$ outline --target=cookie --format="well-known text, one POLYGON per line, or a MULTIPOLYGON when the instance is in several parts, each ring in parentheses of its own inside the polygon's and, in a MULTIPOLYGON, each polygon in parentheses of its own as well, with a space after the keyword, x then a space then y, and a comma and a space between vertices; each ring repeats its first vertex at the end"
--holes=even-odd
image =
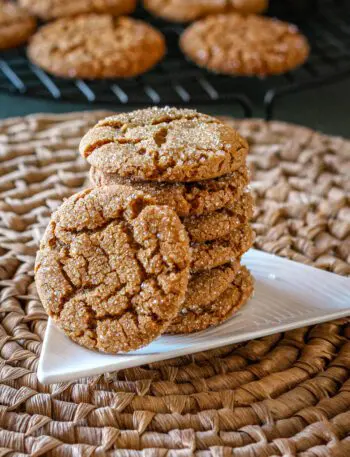
POLYGON ((202 17, 214 14, 233 12, 237 12, 243 14, 251 14, 264 12, 268 5, 268 0, 143 0, 144 6, 153 14, 169 21, 178 22, 188 22, 196 20, 202 17))
POLYGON ((231 285, 215 300, 207 306, 201 308, 195 311, 187 309, 185 306, 167 329, 166 333, 171 334, 187 334, 202 331, 210 327, 219 325, 234 315, 249 299, 253 293, 254 289, 254 283, 253 278, 250 273, 245 267, 241 267, 239 272, 234 279, 231 285))
POLYGON ((90 172, 90 180, 93 186, 118 185, 122 192, 138 190, 142 191, 154 197, 158 204, 167 205, 174 209, 180 217, 191 215, 200 215, 220 209, 239 199, 249 182, 249 173, 246 166, 242 166, 236 171, 223 177, 210 180, 194 182, 195 183, 165 183, 143 182, 133 182, 125 178, 121 178, 116 174, 108 174, 96 168, 91 167, 90 172))
POLYGON ((0 0, 0 49, 2 50, 18 46, 26 42, 28 38, 32 35, 36 27, 36 23, 35 19, 28 15, 25 11, 14 4, 0 0))
POLYGON ((131 196, 125 196, 111 187, 83 191, 69 198, 52 217, 44 236, 36 259, 35 276, 38 293, 47 312, 71 339, 87 348, 109 353, 127 352, 148 344, 162 333, 177 314, 184 300, 188 285, 190 256, 188 237, 176 213, 168 207, 153 205, 153 200, 138 191, 131 196))
POLYGON ((217 73, 232 75, 261 76, 285 73, 303 64, 309 55, 309 46, 307 40, 298 30, 296 26, 274 19, 252 15, 248 16, 242 16, 234 13, 210 16, 193 24, 185 30, 180 39, 180 46, 185 54, 200 67, 204 67, 217 73))
POLYGON ((226 236, 226 237, 203 243, 191 243, 191 272, 197 272, 203 270, 211 269, 239 259, 247 250, 251 248, 254 238, 254 233, 249 224, 243 224, 226 236))
POLYGON ((88 14, 75 17, 62 18, 46 25, 39 30, 32 38, 28 50, 30 60, 53 75, 69 78, 98 79, 109 78, 125 78, 137 76, 151 69, 165 55, 165 40, 161 33, 145 22, 126 17, 116 17, 106 14, 88 14))
POLYGON ((240 267, 239 260, 237 260, 226 265, 192 275, 188 284, 188 288, 183 307, 194 311, 210 303, 220 296, 229 286, 235 277, 240 267))
POLYGON ((194 110, 164 107, 166 108, 151 108, 116 115, 102 120, 85 135, 80 144, 80 153, 88 161, 90 165, 106 173, 115 173, 122 177, 137 180, 173 182, 190 182, 216 178, 233 172, 243 165, 248 151, 248 145, 235 130, 216 118, 199 113, 194 110))
POLYGON ((115 16, 130 14, 135 10, 136 4, 136 0, 71 0, 20 0, 19 2, 21 6, 34 15, 39 17, 43 20, 50 20, 65 16, 71 16, 86 13, 108 13, 115 16))
POLYGON ((191 216, 183 218, 183 223, 188 233, 190 240, 193 242, 201 243, 214 240, 228 236, 233 231, 243 224, 246 224, 252 216, 253 212, 253 200, 252 196, 249 192, 245 192, 239 200, 221 210, 199 216, 191 216))

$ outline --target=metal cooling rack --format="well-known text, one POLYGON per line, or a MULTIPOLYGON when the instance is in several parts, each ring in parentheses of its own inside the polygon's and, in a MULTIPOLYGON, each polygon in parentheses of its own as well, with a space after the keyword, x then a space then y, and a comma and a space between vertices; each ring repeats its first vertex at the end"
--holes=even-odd
POLYGON ((256 106, 264 103, 266 118, 272 118, 276 102, 285 95, 335 81, 350 75, 350 2, 346 0, 273 0, 268 14, 286 20, 293 20, 308 38, 311 44, 312 52, 306 64, 296 70, 282 75, 261 79, 254 77, 231 77, 216 75, 199 68, 184 58, 178 46, 178 39, 184 29, 182 25, 168 23, 153 17, 139 7, 135 16, 151 23, 166 35, 168 47, 168 55, 157 67, 150 72, 137 78, 126 80, 100 81, 67 80, 51 76, 29 62, 26 57, 25 49, 21 48, 0 53, 0 91, 40 98, 46 98, 79 103, 86 102, 92 104, 113 105, 116 109, 121 105, 141 105, 160 104, 193 105, 216 103, 236 104, 241 107, 243 116, 249 117, 253 114, 256 106))

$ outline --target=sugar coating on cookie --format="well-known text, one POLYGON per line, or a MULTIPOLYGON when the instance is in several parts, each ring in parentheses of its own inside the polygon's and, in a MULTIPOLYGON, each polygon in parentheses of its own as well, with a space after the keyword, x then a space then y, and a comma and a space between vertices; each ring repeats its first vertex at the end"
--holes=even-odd
POLYGON ((90 178, 92 185, 99 187, 107 185, 119 185, 122 192, 134 190, 140 190, 154 197, 157 203, 163 205, 167 205, 174 209, 180 217, 192 215, 198 216, 207 213, 215 211, 222 208, 239 199, 244 191, 249 182, 249 171, 245 165, 234 172, 223 177, 207 180, 189 183, 168 183, 138 182, 119 177, 119 174, 106 173, 94 167, 90 168, 90 178))
POLYGON ((187 334, 202 331, 210 327, 219 325, 224 322, 238 312, 241 307, 246 303, 252 295, 254 290, 254 280, 247 268, 241 267, 234 279, 227 289, 215 300, 208 305, 200 307, 196 309, 189 309, 184 306, 178 315, 167 329, 166 333, 173 334, 187 334))
POLYGON ((135 10, 136 4, 136 0, 19 0, 20 5, 32 14, 39 17, 44 20, 48 20, 65 16, 71 16, 86 13, 108 13, 116 16, 130 14, 135 10))
POLYGON ((167 20, 177 22, 187 22, 196 20, 202 17, 214 14, 233 12, 244 14, 262 13, 267 8, 268 0, 143 0, 144 6, 153 14, 167 20))
POLYGON ((211 269, 239 259, 252 246, 254 239, 254 233, 250 225, 247 223, 238 227, 224 237, 210 241, 199 243, 191 243, 191 271, 194 272, 211 269))
POLYGON ((253 214, 253 198, 250 192, 245 192, 239 200, 219 210, 199 216, 190 216, 183 218, 183 223, 189 235, 190 241, 200 243, 215 240, 229 235, 234 230, 243 224, 248 223, 253 214))
POLYGON ((148 344, 162 333, 179 311, 184 299, 188 284, 190 256, 188 237, 176 213, 168 207, 153 205, 152 199, 139 192, 125 196, 112 187, 84 191, 68 199, 53 215, 45 233, 36 259, 35 276, 38 293, 47 312, 73 341, 88 348, 110 353, 134 350, 148 344))
POLYGON ((70 78, 96 79, 111 78, 126 78, 136 76, 149 70, 164 56, 166 47, 163 35, 147 23, 128 17, 116 17, 106 14, 95 14, 91 13, 74 17, 64 17, 42 27, 32 38, 28 50, 28 56, 36 64, 54 75, 70 78))
POLYGON ((309 54, 309 46, 307 40, 298 30, 296 26, 274 19, 253 15, 243 16, 233 13, 210 16, 189 26, 181 36, 180 45, 184 53, 199 66, 205 67, 217 73, 236 75, 257 75, 261 76, 284 73, 297 67, 304 63, 309 54))
POLYGON ((248 149, 247 142, 234 130, 221 121, 211 116, 199 113, 195 110, 171 108, 152 108, 119 114, 102 120, 85 135, 80 144, 80 152, 92 166, 108 173, 115 173, 122 177, 139 180, 174 182, 189 182, 216 178, 235 171, 243 165, 248 149))
POLYGON ((223 291, 228 287, 235 277, 240 267, 239 261, 238 260, 216 268, 198 273, 191 276, 188 286, 188 288, 184 302, 182 307, 187 309, 196 310, 210 303, 220 296, 223 291))
POLYGON ((26 11, 20 8, 13 3, 7 2, 0 0, 0 49, 6 49, 18 46, 24 43, 31 36, 35 29, 36 23, 35 19, 29 15, 26 11))

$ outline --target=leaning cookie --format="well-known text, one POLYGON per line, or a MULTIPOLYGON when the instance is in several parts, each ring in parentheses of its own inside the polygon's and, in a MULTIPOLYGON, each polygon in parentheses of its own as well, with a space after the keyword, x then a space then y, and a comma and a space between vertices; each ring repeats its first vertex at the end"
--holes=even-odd
POLYGON ((250 298, 254 290, 254 280, 250 273, 245 267, 241 267, 240 271, 236 276, 231 285, 214 301, 207 306, 195 310, 190 310, 184 306, 180 313, 173 321, 166 331, 169 334, 187 334, 202 331, 212 326, 216 326, 224 322, 235 314, 250 298))
POLYGON ((160 32, 145 22, 126 17, 116 17, 106 14, 88 14, 75 17, 65 17, 48 24, 41 28, 32 38, 28 50, 28 55, 31 61, 48 72, 58 76, 69 78, 98 79, 111 78, 127 78, 136 76, 149 70, 163 58, 166 49, 164 37, 160 32))
POLYGON ((173 22, 188 22, 193 21, 205 16, 222 13, 235 12, 242 14, 248 14, 261 13, 268 7, 268 0, 183 0, 143 0, 144 5, 151 13, 164 19, 173 22))
POLYGON ((179 182, 190 182, 217 178, 236 171, 244 164, 248 149, 248 144, 236 131, 223 122, 211 116, 199 113, 195 110, 164 107, 166 108, 150 108, 116 115, 100 121, 83 137, 79 149, 81 154, 88 162, 92 166, 106 173, 113 173, 136 181, 179 182))
POLYGON ((234 172, 226 176, 214 179, 189 183, 167 183, 139 182, 119 177, 118 174, 105 173, 97 168, 91 167, 90 172, 90 179, 93 186, 119 185, 121 192, 139 190, 148 194, 155 198, 158 204, 167 205, 174 209, 180 217, 192 215, 197 216, 221 209, 240 198, 249 182, 249 173, 247 167, 244 165, 234 172))
POLYGON ((0 49, 2 50, 18 46, 26 42, 33 33, 36 27, 36 22, 34 18, 28 15, 26 11, 20 8, 13 3, 7 2, 0 0, 0 49))
POLYGON ((167 207, 153 205, 152 199, 139 192, 125 196, 111 187, 83 191, 69 198, 52 217, 44 236, 36 259, 35 276, 37 289, 43 305, 49 315, 73 341, 87 348, 109 353, 126 352, 145 346, 164 332, 180 309, 185 297, 189 276, 190 251, 187 234, 175 212, 167 207))
POLYGON ((296 26, 274 19, 254 15, 244 16, 233 13, 210 16, 195 23, 185 30, 180 40, 180 45, 184 53, 199 66, 204 67, 217 73, 248 76, 256 75, 261 76, 285 73, 303 64, 308 57, 310 49, 307 40, 298 30, 296 26))
POLYGON ((100 14, 107 13, 116 16, 131 14, 135 10, 136 4, 136 0, 101 0, 97 1, 93 0, 19 0, 20 5, 32 14, 39 17, 43 20, 50 20, 65 16, 72 16, 85 13, 96 13, 100 14))

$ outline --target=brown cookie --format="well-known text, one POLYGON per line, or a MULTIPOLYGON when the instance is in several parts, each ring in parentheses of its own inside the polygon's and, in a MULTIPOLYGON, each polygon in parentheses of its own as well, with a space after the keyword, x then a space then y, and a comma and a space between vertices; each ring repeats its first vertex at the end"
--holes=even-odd
POLYGON ((192 275, 188 284, 188 288, 183 307, 192 310, 196 310, 212 302, 223 293, 234 279, 240 267, 239 260, 237 260, 228 264, 192 275))
POLYGON ((264 12, 268 5, 268 0, 143 0, 144 5, 151 13, 164 19, 175 22, 187 22, 196 20, 202 17, 214 14, 233 12, 237 12, 243 14, 251 14, 264 12))
POLYGON ((0 0, 0 49, 6 49, 18 46, 26 42, 28 38, 32 35, 36 26, 36 20, 30 16, 22 9, 17 6, 13 3, 7 2, 0 0))
POLYGON ((116 17, 106 14, 87 14, 74 17, 68 17, 57 20, 42 27, 31 40, 28 50, 28 56, 36 64, 54 75, 70 78, 98 79, 109 78, 124 78, 136 76, 150 70, 165 54, 165 40, 161 33, 145 22, 126 17, 116 17))
POLYGON ((245 267, 241 267, 239 272, 234 279, 231 285, 215 300, 209 305, 200 308, 195 311, 187 309, 185 305, 179 314, 168 328, 166 333, 171 334, 187 334, 202 331, 212 326, 216 326, 222 323, 234 315, 250 298, 254 290, 254 280, 250 273, 245 267))
POLYGON ((73 341, 88 348, 111 353, 131 351, 148 344, 162 333, 179 311, 187 290, 190 256, 187 235, 176 213, 168 207, 153 205, 152 199, 137 191, 131 196, 125 196, 111 187, 83 191, 67 200, 52 217, 44 236, 36 260, 35 274, 38 293, 47 312, 73 341))
POLYGON ((221 121, 213 117, 199 113, 194 110, 171 108, 152 108, 119 114, 102 120, 85 135, 80 144, 80 152, 92 166, 101 170, 106 173, 115 173, 122 177, 138 180, 174 182, 189 182, 215 178, 231 173, 241 167, 244 163, 248 148, 246 141, 241 138, 236 131, 221 121))
POLYGON ((253 200, 252 196, 249 192, 245 192, 241 198, 232 204, 227 206, 223 209, 210 213, 199 216, 191 216, 183 218, 183 223, 192 242, 201 243, 214 240, 228 236, 232 232, 240 226, 247 223, 252 216, 253 212, 253 200))
POLYGON ((116 16, 130 14, 135 10, 136 4, 136 0, 18 0, 21 6, 34 15, 39 17, 44 20, 49 20, 65 16, 70 16, 88 13, 107 13, 116 16))
POLYGON ((138 190, 145 192, 155 198, 157 204, 167 205, 174 209, 180 217, 191 215, 200 215, 220 209, 239 199, 249 182, 249 173, 246 166, 242 166, 239 170, 220 178, 192 183, 173 183, 133 182, 127 179, 121 178, 116 174, 111 174, 105 173, 97 168, 91 167, 90 172, 90 179, 93 186, 118 185, 122 192, 138 190))
POLYGON ((191 243, 191 271, 196 272, 203 270, 211 269, 227 263, 232 262, 238 259, 252 246, 254 238, 254 233, 249 224, 244 224, 233 230, 230 234, 223 238, 203 243, 191 243))
POLYGON ((294 25, 265 17, 251 15, 243 16, 233 13, 212 16, 208 17, 193 24, 185 30, 180 40, 180 45, 184 53, 198 65, 218 73, 233 75, 257 75, 261 76, 284 73, 297 67, 304 63, 309 54, 309 46, 307 40, 294 25))

